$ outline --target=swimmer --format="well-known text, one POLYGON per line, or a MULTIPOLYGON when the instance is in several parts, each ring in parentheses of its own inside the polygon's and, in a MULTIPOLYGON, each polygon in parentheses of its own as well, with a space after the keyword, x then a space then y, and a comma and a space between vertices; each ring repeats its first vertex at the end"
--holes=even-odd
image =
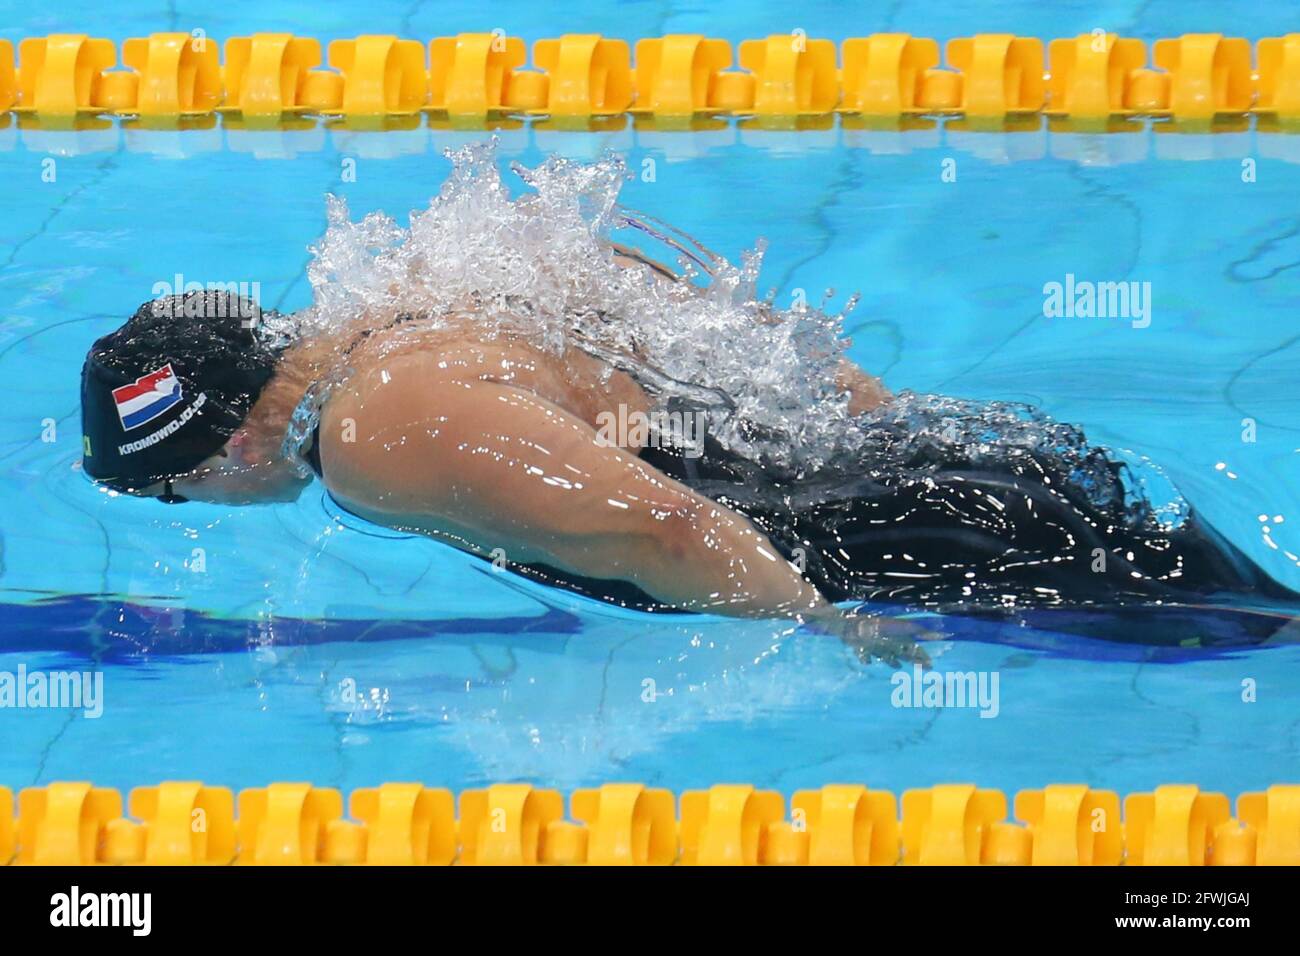
MULTIPOLYGON (((703 496, 639 458, 640 447, 614 447, 597 440, 596 419, 601 410, 619 406, 646 413, 653 403, 634 379, 573 348, 556 357, 510 335, 485 339, 469 316, 449 316, 436 323, 400 314, 368 328, 277 350, 258 336, 262 315, 256 304, 217 293, 193 293, 143 304, 122 328, 94 343, 86 360, 82 383, 84 472, 119 492, 175 503, 192 500, 238 505, 294 500, 312 478, 280 453, 291 417, 311 384, 322 354, 346 353, 350 374, 325 405, 306 459, 342 508, 381 525, 424 534, 484 557, 502 548, 513 565, 545 566, 576 579, 627 581, 664 607, 746 617, 790 617, 839 635, 864 654, 924 658, 922 652, 886 633, 877 619, 844 614, 820 594, 743 515, 703 496)), ((884 400, 878 382, 847 366, 844 380, 862 409, 884 400)))
MULTIPOLYGON (((1193 515, 1171 530, 1129 498, 1116 478, 1120 467, 1070 426, 1051 426, 1061 449, 1023 448, 992 464, 966 447, 911 441, 920 399, 890 393, 878 378, 843 360, 835 383, 864 427, 864 453, 892 459, 891 469, 834 467, 792 478, 707 440, 696 450, 641 439, 615 444, 601 437, 602 415, 613 409, 649 416, 656 399, 633 375, 574 345, 544 349, 521 334, 483 328, 469 309, 440 316, 372 312, 330 333, 293 339, 271 334, 281 317, 233 295, 197 292, 147 302, 119 329, 93 343, 82 370, 83 469, 93 480, 116 491, 171 503, 201 501, 235 505, 293 501, 315 477, 343 509, 379 525, 423 534, 484 558, 502 553, 519 573, 629 607, 786 619, 841 638, 865 660, 926 660, 915 622, 839 608, 835 602, 871 600, 932 609, 1005 607, 1008 596, 1049 606, 1176 601, 1225 592, 1272 598, 1291 595, 1193 515), (285 440, 323 371, 344 366, 316 410, 315 427, 292 455, 285 440)), ((611 247, 618 264, 674 281, 672 272, 628 249, 611 247)), ((987 430, 989 417, 959 403, 944 407, 949 420, 987 430)))

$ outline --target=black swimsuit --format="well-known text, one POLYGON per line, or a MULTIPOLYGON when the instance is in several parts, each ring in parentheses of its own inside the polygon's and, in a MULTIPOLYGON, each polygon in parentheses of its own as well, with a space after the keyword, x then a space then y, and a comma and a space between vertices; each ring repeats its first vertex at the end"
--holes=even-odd
MULTIPOLYGON (((1120 608, 1203 604, 1216 595, 1261 604, 1295 606, 1296 597, 1192 512, 1174 530, 1131 526, 1121 500, 1104 507, 1090 501, 1044 456, 1024 452, 991 466, 955 460, 925 472, 885 477, 837 474, 784 483, 758 465, 707 440, 703 455, 695 459, 656 447, 643 450, 642 459, 698 493, 745 515, 766 533, 785 559, 795 562, 826 598, 1003 616, 1032 609, 1063 608, 1115 611, 1120 608)), ((671 610, 629 582, 573 575, 542 564, 511 564, 511 569, 537 581, 638 610, 671 610)), ((1156 643, 1187 643, 1172 624, 1164 635, 1151 634, 1152 622, 1144 618, 1120 634, 1113 614, 1075 629, 1117 639, 1156 643)), ((321 475, 317 430, 303 458, 321 475)), ((1246 637, 1235 636, 1225 643, 1262 640, 1276 623, 1246 637)), ((1203 639, 1204 620, 1188 625, 1203 639)), ((1163 609, 1160 627, 1177 617, 1163 609)))
MULTIPOLYGON (((688 458, 680 450, 646 447, 640 458, 696 492, 748 517, 828 600, 874 602, 945 611, 1008 616, 1035 609, 1100 609, 1112 614, 1075 629, 1154 644, 1181 641, 1168 606, 1202 606, 1212 599, 1295 609, 1300 597, 1281 585, 1192 511, 1171 530, 1151 521, 1145 502, 1128 500, 1118 477, 1123 468, 1103 449, 1089 446, 1077 427, 1058 424, 1060 442, 1083 451, 1074 461, 1024 449, 1006 449, 993 460, 966 460, 958 453, 921 444, 885 474, 873 473, 868 463, 789 480, 706 437, 701 456, 688 458), (1133 637, 1114 633, 1119 608, 1152 607, 1162 607, 1163 641, 1148 633, 1152 622, 1139 618, 1133 637)), ((535 580, 639 611, 674 611, 629 582, 573 575, 543 564, 511 563, 509 568, 535 580)), ((301 456, 321 478, 318 424, 301 456)), ((1257 640, 1277 629, 1277 623, 1260 626, 1245 640, 1257 640)), ((1193 639, 1203 640, 1204 621, 1192 621, 1193 639)), ((343 352, 347 354, 375 330, 366 330, 343 352)), ((404 313, 383 329, 415 318, 404 313)))

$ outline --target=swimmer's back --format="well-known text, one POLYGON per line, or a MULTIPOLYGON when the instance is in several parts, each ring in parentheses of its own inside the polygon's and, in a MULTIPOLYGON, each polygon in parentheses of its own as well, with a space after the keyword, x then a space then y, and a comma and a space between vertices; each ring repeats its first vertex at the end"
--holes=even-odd
POLYGON ((348 353, 349 383, 345 391, 372 392, 382 383, 384 371, 398 365, 415 370, 434 392, 468 381, 488 381, 530 391, 563 408, 595 427, 598 414, 620 408, 648 411, 651 403, 644 390, 628 375, 573 347, 556 354, 533 345, 520 334, 486 329, 480 321, 468 316, 432 322, 417 320, 387 328, 355 343, 348 353))

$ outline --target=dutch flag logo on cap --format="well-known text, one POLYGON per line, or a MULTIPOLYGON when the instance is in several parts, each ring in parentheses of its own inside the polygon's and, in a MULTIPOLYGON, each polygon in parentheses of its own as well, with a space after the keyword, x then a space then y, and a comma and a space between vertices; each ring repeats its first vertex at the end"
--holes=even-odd
POLYGON ((130 430, 151 421, 180 401, 182 397, 182 386, 169 364, 138 378, 132 383, 113 389, 112 394, 124 430, 130 430))

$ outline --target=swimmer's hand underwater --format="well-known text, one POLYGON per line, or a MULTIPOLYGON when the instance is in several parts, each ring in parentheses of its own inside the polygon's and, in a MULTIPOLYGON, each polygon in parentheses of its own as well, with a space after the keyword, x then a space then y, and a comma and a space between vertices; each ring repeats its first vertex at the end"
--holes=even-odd
POLYGON ((811 630, 837 637, 865 664, 877 659, 896 669, 905 662, 919 664, 924 668, 931 667, 931 658, 918 641, 935 640, 938 635, 919 625, 905 619, 872 614, 861 614, 857 608, 843 610, 829 604, 806 616, 805 624, 811 630))
MULTIPOLYGON (((843 613, 825 599, 747 517, 692 490, 639 457, 639 446, 604 442, 596 431, 598 415, 614 407, 648 414, 653 400, 632 377, 575 348, 556 355, 506 332, 487 337, 473 316, 371 318, 364 333, 345 330, 348 341, 312 339, 274 349, 253 333, 259 319, 239 321, 257 306, 209 292, 145 304, 124 328, 94 344, 83 372, 84 469, 96 480, 131 494, 227 503, 293 500, 311 479, 280 450, 294 412, 327 363, 345 355, 348 372, 321 407, 312 460, 328 491, 345 509, 384 526, 422 533, 487 558, 502 550, 513 565, 544 565, 566 575, 629 582, 664 606, 730 616, 788 618, 842 639, 864 660, 877 657, 893 662, 924 659, 909 625, 843 613)), ((873 378, 854 368, 843 384, 858 404, 878 403, 885 394, 873 378)))

